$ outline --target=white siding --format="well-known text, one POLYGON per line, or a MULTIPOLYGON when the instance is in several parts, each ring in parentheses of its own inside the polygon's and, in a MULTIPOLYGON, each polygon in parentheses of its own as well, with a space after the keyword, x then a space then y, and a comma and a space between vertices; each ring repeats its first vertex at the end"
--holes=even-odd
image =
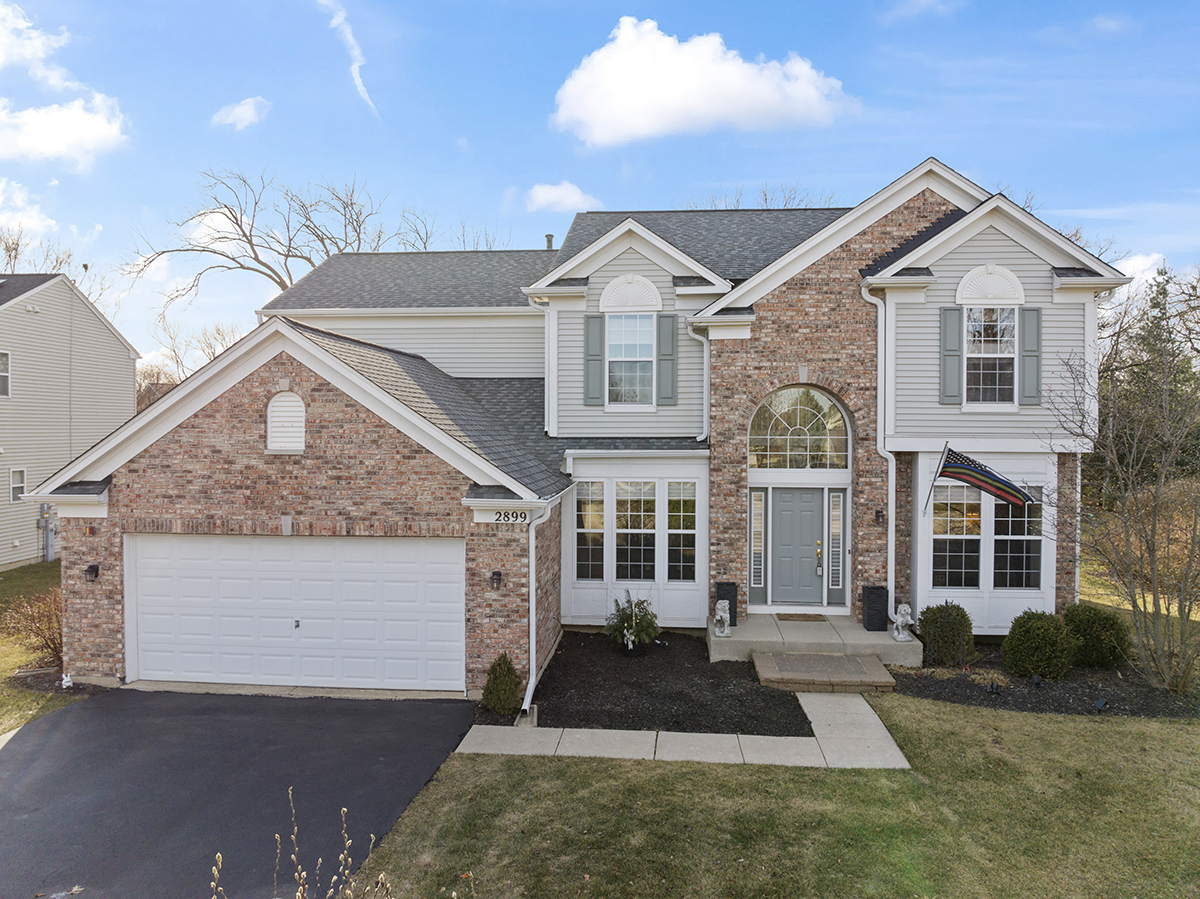
POLYGON ((1085 304, 1052 304, 1052 265, 994 228, 989 227, 930 266, 939 281, 927 290, 925 304, 900 304, 896 310, 896 403, 895 436, 900 437, 930 437, 940 439, 960 437, 1005 437, 1018 436, 1067 439, 1058 427, 1048 398, 1068 385, 1068 373, 1064 361, 1073 356, 1082 358, 1085 347, 1085 304), (954 304, 958 281, 969 271, 988 262, 1002 265, 1020 278, 1025 294, 1025 304, 1042 308, 1042 405, 1017 407, 1017 411, 964 411, 960 406, 939 404, 940 328, 940 307, 954 304))
MULTIPOLYGON (((652 413, 605 412, 602 407, 584 405, 584 312, 563 311, 558 314, 558 376, 557 391, 559 436, 625 435, 630 436, 697 436, 703 428, 703 345, 687 333, 686 312, 679 311, 677 340, 678 358, 677 405, 660 407, 652 413)), ((632 249, 628 249, 590 275, 586 297, 587 313, 599 313, 600 294, 613 278, 631 273, 647 277, 662 294, 664 313, 676 313, 675 294, 671 274, 632 249)))
POLYGON ((11 396, 0 400, 0 477, 7 490, 0 500, 0 568, 40 559, 40 533, 37 528, 38 503, 8 503, 7 488, 10 469, 26 469, 28 491, 132 416, 135 410, 135 360, 102 320, 63 283, 54 283, 27 300, 41 311, 27 312, 24 297, 0 307, 0 350, 11 353, 11 396))
POLYGON ((531 308, 515 313, 496 314, 482 310, 469 314, 336 316, 289 313, 289 318, 354 338, 422 356, 452 376, 469 378, 492 377, 544 378, 544 318, 542 312, 531 308))

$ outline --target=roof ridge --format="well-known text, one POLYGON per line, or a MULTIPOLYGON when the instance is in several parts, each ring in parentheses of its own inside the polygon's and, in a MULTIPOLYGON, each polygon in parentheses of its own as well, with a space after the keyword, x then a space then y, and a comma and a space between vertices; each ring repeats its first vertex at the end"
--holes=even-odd
POLYGON ((627 210, 590 210, 577 213, 575 215, 631 215, 653 213, 692 214, 699 213, 757 213, 768 212, 839 211, 844 212, 856 208, 852 206, 832 206, 828 207, 743 207, 728 209, 649 209, 627 210))
POLYGON ((345 251, 334 254, 327 258, 331 259, 340 257, 359 256, 377 257, 384 256, 417 256, 486 254, 490 255, 501 254, 534 253, 546 253, 557 252, 556 249, 537 248, 523 249, 513 249, 505 248, 503 249, 442 250, 409 250, 401 251, 397 250, 381 251, 345 251))

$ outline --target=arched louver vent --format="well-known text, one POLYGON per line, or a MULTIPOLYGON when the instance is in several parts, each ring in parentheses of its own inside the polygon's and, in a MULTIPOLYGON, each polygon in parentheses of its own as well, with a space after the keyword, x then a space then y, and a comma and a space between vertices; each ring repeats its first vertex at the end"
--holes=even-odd
POLYGON ((305 448, 305 408, 303 400, 296 393, 285 391, 274 395, 267 406, 267 451, 275 453, 302 453, 305 448))

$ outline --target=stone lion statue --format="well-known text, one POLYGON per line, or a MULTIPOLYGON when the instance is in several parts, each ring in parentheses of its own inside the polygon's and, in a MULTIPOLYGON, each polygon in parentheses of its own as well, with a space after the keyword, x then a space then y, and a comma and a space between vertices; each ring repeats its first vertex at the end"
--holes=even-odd
POLYGON ((729 604, 727 600, 718 600, 716 604, 714 622, 714 635, 718 637, 731 637, 730 622, 730 615, 729 604))
POLYGON ((914 623, 912 616, 910 603, 903 603, 898 606, 893 632, 894 640, 898 642, 911 642, 913 638, 912 634, 908 631, 908 627, 914 623))

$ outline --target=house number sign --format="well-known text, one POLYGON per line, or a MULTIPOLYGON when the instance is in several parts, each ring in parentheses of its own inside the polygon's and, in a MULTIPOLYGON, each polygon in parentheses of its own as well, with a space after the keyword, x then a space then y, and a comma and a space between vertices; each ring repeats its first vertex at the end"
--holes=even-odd
POLYGON ((494 511, 494 523, 528 523, 529 519, 528 512, 524 511, 494 511))

